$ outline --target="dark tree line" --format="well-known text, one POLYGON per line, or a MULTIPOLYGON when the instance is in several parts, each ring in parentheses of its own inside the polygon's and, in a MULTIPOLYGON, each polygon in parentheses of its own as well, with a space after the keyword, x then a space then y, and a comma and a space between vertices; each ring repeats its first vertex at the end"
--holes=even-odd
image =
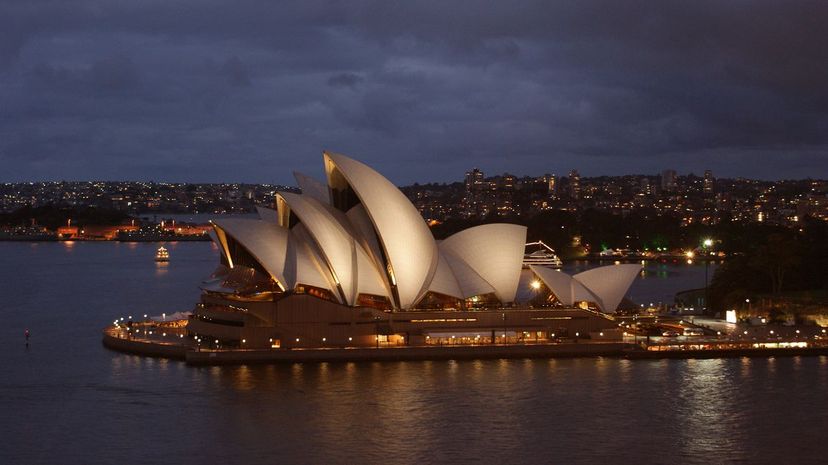
POLYGON ((811 290, 828 290, 828 223, 817 219, 805 218, 800 229, 781 228, 763 229, 764 234, 749 239, 731 238, 739 250, 728 258, 717 270, 711 282, 709 293, 712 310, 717 311, 741 305, 744 300, 759 295, 777 296, 783 292, 811 290))

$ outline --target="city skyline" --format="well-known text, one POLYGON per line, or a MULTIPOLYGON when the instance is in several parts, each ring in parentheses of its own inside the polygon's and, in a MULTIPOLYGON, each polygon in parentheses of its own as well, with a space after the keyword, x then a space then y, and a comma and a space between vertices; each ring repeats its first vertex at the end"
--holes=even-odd
MULTIPOLYGON (((477 168, 471 168, 462 178, 446 183, 429 183, 398 186, 429 222, 455 218, 528 217, 546 211, 583 211, 594 209, 625 216, 633 212, 680 217, 683 226, 698 223, 710 225, 725 221, 763 222, 793 226, 806 216, 828 219, 828 181, 809 179, 802 180, 766 181, 717 177, 712 170, 705 170, 702 176, 678 174, 675 170, 667 169, 656 175, 582 176, 576 169, 563 176, 551 173, 518 176, 507 173, 489 175, 477 168)), ((73 182, 0 183, 0 212, 11 212, 24 207, 103 207, 131 213, 233 213, 252 212, 255 206, 272 206, 279 192, 300 192, 301 188, 283 185, 247 183, 174 183, 131 181, 118 182, 82 181, 73 182)), ((318 184, 304 175, 298 174, 296 178, 318 184)))
POLYGON ((765 179, 796 179, 828 172, 828 89, 828 67, 823 48, 828 7, 820 3, 661 3, 618 2, 494 4, 482 9, 471 5, 420 2, 390 7, 382 3, 359 2, 337 5, 309 2, 263 6, 255 2, 118 5, 88 0, 68 4, 49 2, 0 2, 0 164, 0 182, 71 179, 150 180, 289 184, 292 168, 318 176, 317 156, 324 148, 348 153, 379 168, 398 186, 427 181, 446 182, 475 165, 488 172, 567 172, 574 167, 583 176, 658 172, 669 167, 683 173, 712 169, 720 176, 765 179))
MULTIPOLYGON (((596 174, 583 173, 577 168, 564 168, 560 170, 541 169, 535 172, 525 172, 509 169, 501 171, 489 170, 477 165, 469 165, 463 170, 453 173, 444 172, 442 177, 436 175, 432 178, 413 180, 406 183, 396 183, 400 187, 407 187, 415 185, 462 183, 469 170, 479 170, 486 174, 486 178, 511 175, 517 178, 528 178, 546 175, 561 177, 567 177, 573 172, 578 173, 579 177, 589 179, 593 178, 650 177, 661 177, 665 171, 674 171, 676 176, 681 177, 693 176, 703 178, 706 172, 715 172, 709 168, 700 168, 696 170, 680 171, 670 166, 654 169, 649 172, 620 172, 596 174)), ((0 185, 52 183, 139 183, 177 185, 197 184, 232 185, 248 185, 271 186, 283 188, 298 188, 298 184, 293 180, 291 171, 289 178, 284 183, 273 180, 255 181, 229 179, 219 179, 206 181, 170 179, 160 177, 140 178, 136 177, 108 178, 70 178, 5 180, 0 178, 0 185)), ((716 179, 740 180, 772 183, 777 182, 814 180, 812 181, 828 181, 828 173, 813 173, 799 177, 754 177, 742 175, 721 175, 716 171, 716 179)), ((314 173, 315 177, 320 179, 324 177, 324 173, 314 173)))

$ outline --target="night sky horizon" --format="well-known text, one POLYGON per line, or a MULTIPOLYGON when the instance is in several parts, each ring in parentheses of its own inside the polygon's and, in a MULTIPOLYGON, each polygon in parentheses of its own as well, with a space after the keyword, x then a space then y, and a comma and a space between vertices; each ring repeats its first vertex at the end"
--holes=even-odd
POLYGON ((0 182, 79 180, 258 183, 294 185, 293 170, 322 179, 322 149, 343 153, 369 164, 398 185, 458 181, 474 166, 491 175, 507 172, 517 175, 566 174, 574 168, 583 176, 639 174, 654 175, 665 169, 700 175, 709 168, 719 177, 766 179, 828 178, 828 3, 816 1, 654 2, 385 2, 381 1, 269 3, 250 1, 149 2, 0 0, 0 182))

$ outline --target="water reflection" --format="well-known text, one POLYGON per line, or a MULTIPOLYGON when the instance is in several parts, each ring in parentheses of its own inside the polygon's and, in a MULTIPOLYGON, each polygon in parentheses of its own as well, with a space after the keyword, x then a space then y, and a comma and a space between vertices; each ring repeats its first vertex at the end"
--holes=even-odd
POLYGON ((741 411, 733 408, 739 394, 733 387, 730 377, 730 361, 723 359, 711 359, 709 360, 687 360, 679 378, 679 394, 680 401, 675 412, 678 431, 682 437, 679 444, 681 457, 701 457, 707 455, 717 456, 726 452, 729 457, 739 459, 744 456, 744 442, 739 429, 733 427, 740 423, 741 411))
POLYGON ((752 364, 751 358, 747 357, 742 357, 740 367, 740 374, 743 379, 750 377, 751 373, 751 362, 752 364))
POLYGON ((246 364, 238 367, 234 370, 233 377, 235 381, 234 386, 235 389, 245 391, 253 389, 256 387, 256 383, 251 374, 250 368, 246 364))
MULTIPOLYGON (((62 243, 22 244, 0 243, 0 256, 13 265, 0 269, 3 323, 0 327, 4 374, 0 379, 0 463, 47 463, 59 456, 62 463, 276 463, 445 463, 731 463, 818 463, 824 456, 824 432, 828 424, 828 357, 696 361, 596 359, 442 361, 368 364, 346 363, 233 367, 192 367, 180 362, 113 353, 100 347, 100 326, 118 316, 142 315, 152 308, 189 308, 198 299, 198 283, 218 261, 218 252, 208 243, 180 243, 165 275, 157 275, 152 256, 158 245, 145 243, 121 245, 79 242, 71 246, 62 243), (21 327, 31 327, 35 340, 29 352, 22 348, 21 327)), ((640 302, 660 301, 659 296, 703 284, 704 266, 650 265, 633 292, 640 302)))
MULTIPOLYGON (((388 461, 388 450, 400 461, 464 462, 475 456, 481 463, 521 461, 540 456, 545 463, 592 463, 610 456, 622 462, 651 462, 656 455, 668 452, 679 463, 709 463, 711 456, 722 462, 753 462, 767 435, 784 436, 765 416, 784 423, 794 411, 809 412, 811 424, 828 424, 828 418, 817 395, 792 396, 792 391, 779 391, 788 381, 800 384, 806 375, 812 392, 828 389, 828 358, 740 359, 635 361, 620 359, 494 360, 374 363, 336 363, 194 368, 181 363, 128 356, 112 357, 113 383, 133 385, 129 400, 143 389, 155 390, 158 380, 185 375, 191 390, 174 391, 168 402, 187 406, 201 426, 199 437, 219 435, 257 453, 278 454, 302 462, 351 463, 388 461), (785 413, 769 408, 774 401, 785 413), (646 439, 646 446, 629 447, 646 439), (776 369, 780 376, 767 378, 776 369)), ((776 449, 762 452, 773 458, 784 452, 776 449)))
POLYGON ((159 277, 161 277, 167 274, 168 270, 169 262, 154 262, 155 264, 155 275, 159 277))

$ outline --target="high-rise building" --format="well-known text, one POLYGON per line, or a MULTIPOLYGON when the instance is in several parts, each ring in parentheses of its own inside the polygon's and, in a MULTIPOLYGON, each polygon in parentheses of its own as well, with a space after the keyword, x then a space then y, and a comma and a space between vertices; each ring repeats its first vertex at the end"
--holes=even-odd
POLYGON ((649 179, 643 177, 640 181, 640 186, 641 192, 645 195, 650 195, 652 194, 652 190, 651 185, 649 179))
POLYGON ((675 170, 668 169, 662 171, 661 176, 661 189, 664 191, 675 191, 677 186, 676 181, 677 174, 675 170))
POLYGON ((712 195, 715 190, 715 179, 711 170, 705 170, 704 174, 703 183, 703 193, 706 195, 712 195))
POLYGON ((579 174, 577 170, 572 170, 569 174, 569 189, 570 195, 572 199, 576 200, 580 199, 581 190, 580 185, 580 178, 579 174))
POLYGON ((504 191, 513 191, 515 187, 516 180, 516 176, 506 173, 502 176, 502 187, 504 191))
POLYGON ((465 188, 467 192, 478 192, 482 190, 484 178, 484 173, 477 168, 474 168, 473 170, 465 174, 465 188))
POLYGON ((557 179, 556 175, 552 174, 546 174, 545 177, 547 184, 547 192, 550 196, 554 196, 556 194, 557 186, 557 179))

